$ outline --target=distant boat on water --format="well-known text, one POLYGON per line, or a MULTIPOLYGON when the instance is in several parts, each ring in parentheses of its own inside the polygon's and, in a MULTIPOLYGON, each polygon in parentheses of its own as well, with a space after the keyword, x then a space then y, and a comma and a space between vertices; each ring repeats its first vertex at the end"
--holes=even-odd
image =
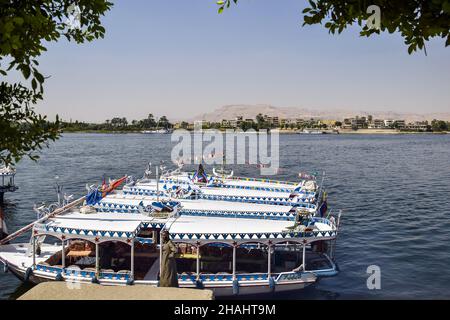
POLYGON ((300 131, 297 131, 298 134, 339 134, 339 131, 337 130, 330 130, 312 129, 304 129, 300 131))
POLYGON ((140 132, 143 134, 169 134, 173 132, 173 130, 171 129, 158 129, 154 130, 144 130, 140 132))

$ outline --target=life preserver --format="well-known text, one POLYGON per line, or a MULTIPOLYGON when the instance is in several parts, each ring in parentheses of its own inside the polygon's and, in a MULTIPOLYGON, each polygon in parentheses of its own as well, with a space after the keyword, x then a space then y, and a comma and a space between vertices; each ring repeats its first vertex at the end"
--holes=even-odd
POLYGON ((31 275, 32 275, 33 271, 34 270, 30 267, 28 267, 25 272, 24 277, 24 282, 28 282, 31 275))

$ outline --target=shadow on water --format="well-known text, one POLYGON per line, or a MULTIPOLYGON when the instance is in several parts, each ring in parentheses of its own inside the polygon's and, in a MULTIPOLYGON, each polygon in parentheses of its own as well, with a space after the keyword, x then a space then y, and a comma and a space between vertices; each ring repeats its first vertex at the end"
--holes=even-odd
MULTIPOLYGON (((245 296, 245 299, 254 300, 335 300, 340 298, 340 294, 336 292, 325 290, 317 288, 316 284, 313 284, 305 288, 295 291, 267 294, 249 295, 245 296)), ((229 296, 222 299, 233 300, 240 300, 243 298, 239 296, 229 296)), ((223 300, 220 298, 215 298, 218 300, 223 300)))
POLYGON ((25 282, 27 283, 22 282, 16 289, 15 291, 11 293, 8 299, 11 300, 16 300, 21 296, 27 292, 27 291, 36 286, 29 282, 25 282))

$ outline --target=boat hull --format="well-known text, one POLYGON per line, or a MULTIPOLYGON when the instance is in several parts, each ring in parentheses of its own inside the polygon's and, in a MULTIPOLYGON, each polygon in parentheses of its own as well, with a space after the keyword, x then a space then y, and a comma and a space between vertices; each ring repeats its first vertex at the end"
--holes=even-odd
MULTIPOLYGON (((212 290, 215 297, 247 296, 256 295, 265 295, 298 291, 316 282, 317 278, 312 274, 309 274, 296 281, 285 281, 271 285, 266 281, 258 281, 246 283, 240 283, 238 287, 234 287, 232 282, 222 283, 205 283, 201 288, 212 290)), ((70 286, 76 288, 76 284, 87 283, 92 283, 92 279, 69 278, 64 278, 61 280, 57 280, 55 274, 33 271, 27 277, 27 269, 12 265, 8 265, 8 272, 10 272, 23 282, 28 282, 35 284, 52 281, 64 281, 70 286)), ((100 279, 99 285, 117 286, 124 286, 128 284, 124 281, 104 280, 100 279)), ((196 284, 189 282, 179 282, 179 288, 197 288, 196 284)), ((135 281, 134 283, 138 285, 143 285, 158 286, 157 281, 135 281)))

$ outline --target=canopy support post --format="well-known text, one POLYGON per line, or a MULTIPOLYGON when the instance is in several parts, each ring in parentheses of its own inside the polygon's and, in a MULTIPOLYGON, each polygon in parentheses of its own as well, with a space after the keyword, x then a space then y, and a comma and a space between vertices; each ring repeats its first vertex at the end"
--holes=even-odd
POLYGON ((306 271, 306 242, 304 239, 303 244, 303 248, 302 261, 303 259, 302 264, 302 270, 305 271, 306 271))
POLYGON ((233 253, 232 270, 232 274, 233 280, 236 280, 236 248, 237 244, 235 242, 233 245, 233 253))
POLYGON ((130 265, 131 279, 135 280, 134 279, 134 252, 135 254, 134 238, 131 243, 131 251, 130 260, 131 258, 130 265))
POLYGON ((32 266, 33 264, 33 269, 37 268, 36 267, 36 237, 37 236, 33 235, 32 242, 33 257, 33 261, 32 266))
POLYGON ((197 252, 196 259, 196 268, 197 280, 200 280, 200 244, 198 241, 196 247, 197 252))
POLYGON ((159 242, 160 244, 159 261, 159 280, 161 276, 162 266, 162 251, 163 247, 162 238, 162 228, 160 231, 159 237, 160 236, 159 242))
POLYGON ((63 238, 62 243, 62 268, 65 268, 66 266, 65 257, 66 259, 65 254, 65 241, 63 238))
POLYGON ((99 245, 97 241, 95 244, 95 263, 96 275, 98 278, 99 274, 99 245))
POLYGON ((158 168, 159 170, 158 166, 156 166, 156 170, 155 170, 156 175, 157 191, 157 200, 159 203, 159 172, 158 168))
POLYGON ((269 241, 268 248, 268 267, 267 265, 268 269, 268 277, 272 276, 271 275, 271 259, 272 255, 271 253, 272 245, 269 241))

